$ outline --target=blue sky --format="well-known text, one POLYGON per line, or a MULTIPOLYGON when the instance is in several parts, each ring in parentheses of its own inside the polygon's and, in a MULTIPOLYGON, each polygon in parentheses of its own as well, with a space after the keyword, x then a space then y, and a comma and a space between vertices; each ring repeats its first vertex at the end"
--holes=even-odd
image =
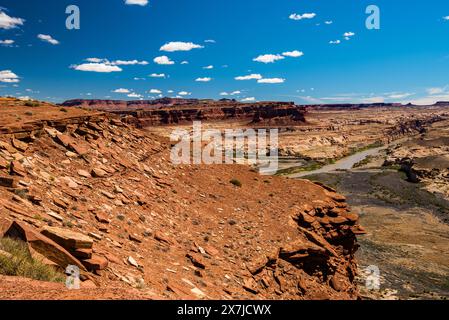
POLYGON ((34 1, 0 0, 0 95, 28 96, 34 98, 59 102, 72 98, 121 99, 146 99, 161 96, 180 96, 196 98, 233 98, 244 101, 259 100, 281 100, 302 103, 377 102, 403 102, 430 103, 440 100, 449 100, 449 3, 439 0, 416 1, 396 0, 276 0, 148 0, 133 0, 143 4, 126 4, 126 0, 60 0, 34 1), (365 27, 366 7, 373 3, 380 8, 381 30, 369 30, 365 27), (75 4, 80 8, 81 30, 68 30, 65 26, 67 5, 75 4), (344 33, 350 34, 346 41, 344 33))

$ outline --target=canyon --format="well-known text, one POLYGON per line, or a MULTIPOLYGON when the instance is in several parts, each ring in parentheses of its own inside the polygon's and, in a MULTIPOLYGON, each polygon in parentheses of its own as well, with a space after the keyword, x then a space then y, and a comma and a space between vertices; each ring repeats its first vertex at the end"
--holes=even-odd
MULTIPOLYGON (((62 283, 41 281, 8 274, 0 275, 0 298, 9 299, 357 299, 359 295, 356 283, 357 265, 354 256, 358 247, 356 237, 365 232, 346 203, 346 199, 330 188, 304 180, 293 181, 280 177, 263 177, 250 167, 239 165, 187 165, 175 166, 169 161, 170 143, 166 138, 128 124, 115 114, 40 103, 27 104, 15 99, 0 99, 0 178, 1 235, 24 243, 30 256, 62 273, 68 264, 80 268, 80 290, 70 290, 62 283)), ((0 261, 15 261, 4 242, 0 242, 0 261)))
POLYGON ((446 244, 448 203, 447 127, 449 116, 446 102, 431 106, 373 105, 301 106, 288 102, 262 102, 245 104, 230 100, 167 99, 131 102, 90 100, 72 100, 59 105, 0 98, 0 203, 3 207, 0 219, 0 234, 24 240, 31 255, 63 271, 68 261, 79 266, 81 273, 81 290, 68 290, 64 284, 0 275, 0 297, 14 299, 287 299, 394 299, 445 298, 449 291, 444 279, 449 267, 446 244), (192 120, 201 120, 203 129, 279 128, 279 171, 267 176, 260 175, 255 167, 243 165, 175 165, 170 162, 171 132, 176 129, 191 130, 192 120), (373 148, 379 149, 349 168, 309 175, 312 171, 373 148), (381 272, 382 290, 373 292, 365 289, 365 268, 377 265, 381 272))

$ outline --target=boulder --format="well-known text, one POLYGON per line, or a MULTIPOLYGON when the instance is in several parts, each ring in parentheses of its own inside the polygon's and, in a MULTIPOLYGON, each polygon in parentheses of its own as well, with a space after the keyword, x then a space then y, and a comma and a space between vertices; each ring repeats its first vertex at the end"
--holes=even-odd
POLYGON ((92 258, 92 249, 78 249, 74 250, 70 250, 70 253, 74 256, 79 259, 88 259, 92 258))
POLYGON ((15 221, 10 224, 6 229, 3 236, 21 240, 27 243, 30 250, 30 252, 34 251, 43 256, 60 267, 64 269, 69 265, 74 265, 80 268, 80 270, 86 271, 86 268, 81 263, 81 262, 72 255, 65 249, 57 243, 30 227, 21 222, 15 221))
POLYGON ((10 176, 6 176, 0 175, 0 186, 10 188, 17 188, 18 184, 18 180, 14 177, 10 176))
POLYGON ((22 177, 25 177, 26 173, 25 169, 19 161, 13 161, 11 162, 10 171, 12 175, 14 175, 22 177))
POLYGON ((75 232, 65 229, 55 227, 51 227, 45 226, 41 232, 42 234, 51 239, 57 243, 65 248, 70 250, 81 249, 91 249, 93 245, 93 240, 89 237, 83 234, 75 232))
POLYGON ((108 265, 108 261, 106 258, 96 255, 92 255, 92 257, 90 259, 82 260, 83 265, 85 266, 88 271, 93 271, 102 270, 106 269, 108 265))
POLYGON ((200 268, 200 269, 204 269, 206 268, 206 264, 204 260, 201 255, 194 253, 190 253, 185 256, 191 261, 194 266, 200 268))
POLYGON ((91 172, 91 175, 96 178, 102 178, 107 176, 109 174, 106 171, 100 168, 93 168, 91 172))
POLYGON ((28 148, 28 144, 14 138, 10 140, 12 141, 11 142, 13 146, 13 147, 22 152, 25 152, 28 148))

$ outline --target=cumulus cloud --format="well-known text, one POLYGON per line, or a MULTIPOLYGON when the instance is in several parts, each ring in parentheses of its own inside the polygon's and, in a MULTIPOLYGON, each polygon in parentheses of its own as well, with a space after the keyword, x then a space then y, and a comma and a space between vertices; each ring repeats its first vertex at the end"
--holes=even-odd
POLYGON ((235 80, 241 81, 252 80, 257 80, 262 79, 262 75, 258 74, 249 74, 251 75, 241 76, 235 77, 235 80))
POLYGON ((260 79, 259 78, 258 83, 267 84, 277 84, 284 83, 285 81, 285 79, 281 78, 263 78, 265 79, 260 79))
POLYGON ((152 89, 148 92, 151 94, 160 94, 163 92, 157 89, 152 89))
POLYGON ((20 82, 20 80, 18 76, 13 72, 10 70, 2 70, 4 71, 0 71, 0 82, 7 83, 16 83, 20 82))
POLYGON ((241 91, 237 90, 230 93, 226 92, 221 92, 220 95, 223 96, 230 96, 228 95, 232 96, 241 94, 241 91))
POLYGON ((281 55, 277 54, 264 54, 266 55, 261 55, 253 59, 253 61, 259 62, 267 64, 268 63, 273 63, 276 61, 285 59, 285 57, 281 55))
POLYGON ((333 21, 330 20, 328 21, 323 22, 327 25, 329 25, 333 24, 333 21))
POLYGON ((446 16, 442 18, 445 19, 443 20, 449 21, 449 16, 446 16))
POLYGON ((12 40, 6 39, 8 40, 0 40, 0 45, 9 46, 15 43, 15 42, 16 41, 12 40))
POLYGON ((191 42, 170 42, 163 45, 160 49, 160 51, 172 52, 181 51, 189 51, 193 49, 200 49, 205 47, 191 42))
POLYGON ((161 57, 157 57, 153 60, 156 64, 165 65, 172 65, 176 63, 170 59, 169 57, 165 56, 159 56, 161 57))
POLYGON ((192 94, 190 92, 182 91, 177 94, 180 96, 187 96, 192 94))
POLYGON ((296 50, 289 52, 285 52, 281 55, 288 57, 292 57, 295 58, 303 56, 304 54, 303 52, 296 50))
POLYGON ((146 65, 150 64, 146 61, 130 60, 117 60, 113 62, 110 64, 119 65, 146 65))
POLYGON ((243 102, 254 102, 256 100, 255 97, 248 97, 241 100, 243 102))
POLYGON ((204 77, 202 78, 198 78, 194 81, 199 82, 209 82, 213 79, 209 77, 204 77))
POLYGON ((26 21, 23 19, 19 18, 11 17, 2 11, 1 12, 1 7, 0 10, 0 29, 12 29, 22 25, 26 21))
POLYGON ((345 32, 343 35, 345 39, 346 40, 350 40, 354 35, 355 37, 355 33, 353 32, 345 32))
POLYGON ((83 63, 85 64, 75 65, 71 66, 74 70, 88 72, 108 73, 115 72, 121 72, 122 70, 120 67, 113 65, 105 63, 83 63))
POLYGON ((155 73, 153 73, 149 75, 151 76, 149 77, 156 78, 164 78, 167 76, 163 73, 159 74, 155 73))
POLYGON ((37 37, 41 40, 45 42, 47 42, 53 45, 58 45, 59 43, 60 42, 52 37, 53 36, 43 34, 39 34, 37 37))
POLYGON ((214 69, 214 66, 212 65, 207 66, 203 67, 203 69, 214 69))
POLYGON ((116 89, 111 92, 118 93, 122 93, 124 94, 132 92, 128 89, 122 88, 118 88, 120 89, 116 89))
POLYGON ((133 98, 142 98, 143 96, 139 94, 135 93, 131 93, 127 95, 128 97, 133 98))
POLYGON ((289 19, 295 20, 312 19, 317 16, 316 15, 315 13, 310 13, 298 14, 294 13, 289 16, 289 19))
POLYGON ((330 41, 329 44, 339 44, 342 42, 340 40, 336 40, 334 41, 330 41))
POLYGON ((95 58, 89 58, 85 59, 85 61, 95 63, 105 62, 106 61, 105 59, 95 58))
POLYGON ((190 63, 187 61, 183 61, 182 60, 181 65, 185 65, 190 63))
POLYGON ((133 5, 146 6, 148 4, 148 0, 126 0, 125 3, 127 5, 133 5))

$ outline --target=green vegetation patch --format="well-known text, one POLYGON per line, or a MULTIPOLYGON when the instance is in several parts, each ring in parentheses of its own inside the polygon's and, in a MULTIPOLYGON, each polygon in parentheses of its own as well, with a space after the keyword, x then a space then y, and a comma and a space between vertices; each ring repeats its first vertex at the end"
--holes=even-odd
POLYGON ((57 272, 54 268, 45 264, 41 261, 33 259, 28 251, 27 244, 22 241, 9 238, 2 238, 0 241, 0 274, 8 276, 16 276, 28 278, 41 281, 58 282, 65 282, 65 276, 61 273, 57 272))

